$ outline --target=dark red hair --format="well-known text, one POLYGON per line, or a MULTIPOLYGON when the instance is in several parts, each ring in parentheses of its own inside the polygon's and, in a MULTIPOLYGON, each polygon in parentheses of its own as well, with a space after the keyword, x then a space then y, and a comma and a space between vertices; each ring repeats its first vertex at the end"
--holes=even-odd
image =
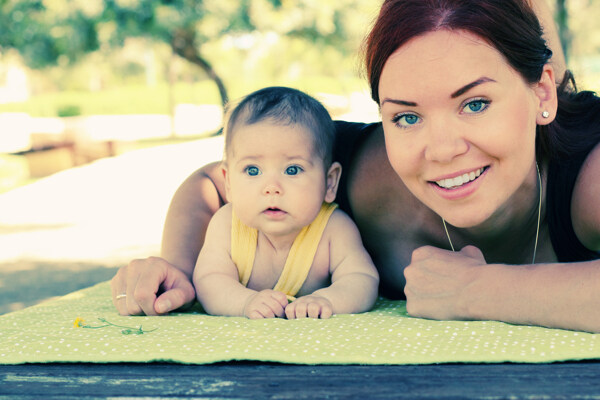
POLYGON ((474 33, 495 47, 515 70, 519 72, 528 83, 539 82, 544 66, 553 55, 546 45, 540 24, 534 12, 524 0, 385 0, 378 17, 370 33, 366 38, 365 49, 366 70, 370 85, 372 98, 379 104, 379 81, 384 66, 390 55, 413 38, 429 32, 445 29, 450 30, 464 30, 474 33))

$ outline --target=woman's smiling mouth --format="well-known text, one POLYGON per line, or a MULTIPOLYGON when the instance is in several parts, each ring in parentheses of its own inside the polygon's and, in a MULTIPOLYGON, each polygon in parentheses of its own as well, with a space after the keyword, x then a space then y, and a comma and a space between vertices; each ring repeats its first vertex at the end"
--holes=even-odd
POLYGON ((483 167, 469 173, 464 174, 453 178, 443 179, 434 182, 438 185, 438 186, 442 188, 451 190, 459 187, 465 184, 473 181, 477 179, 488 167, 483 167))

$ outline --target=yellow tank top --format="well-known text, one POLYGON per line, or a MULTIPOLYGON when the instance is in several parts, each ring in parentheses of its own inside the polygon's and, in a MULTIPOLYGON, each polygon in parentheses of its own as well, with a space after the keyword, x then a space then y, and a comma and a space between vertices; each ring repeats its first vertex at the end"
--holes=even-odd
MULTIPOLYGON (((313 222, 302 229, 295 239, 290 249, 281 275, 273 290, 284 292, 292 302, 295 296, 302 286, 311 268, 317 248, 327 223, 337 204, 333 203, 323 203, 318 215, 313 222)), ((255 257, 258 235, 258 231, 242 223, 232 211, 231 250, 231 256, 238 269, 240 282, 246 287, 251 275, 255 257)))

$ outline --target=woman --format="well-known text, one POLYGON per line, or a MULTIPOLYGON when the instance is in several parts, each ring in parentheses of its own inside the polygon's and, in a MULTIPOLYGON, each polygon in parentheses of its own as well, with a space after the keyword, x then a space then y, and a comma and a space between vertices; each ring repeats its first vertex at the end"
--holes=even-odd
MULTIPOLYGON (((338 159, 344 167, 337 202, 354 218, 380 273, 383 295, 400 298, 405 294, 410 315, 438 319, 483 319, 600 332, 600 187, 593 177, 600 172, 600 99, 589 93, 576 94, 568 88, 569 78, 556 90, 554 69, 549 63, 552 52, 546 47, 536 16, 523 0, 386 0, 366 44, 366 64, 373 98, 380 106, 383 123, 370 125, 338 123, 338 159)), ((194 299, 189 281, 208 219, 223 202, 222 178, 213 164, 195 173, 181 186, 173 200, 165 227, 161 257, 134 261, 117 273, 112 283, 114 304, 122 314, 163 313, 194 299)))

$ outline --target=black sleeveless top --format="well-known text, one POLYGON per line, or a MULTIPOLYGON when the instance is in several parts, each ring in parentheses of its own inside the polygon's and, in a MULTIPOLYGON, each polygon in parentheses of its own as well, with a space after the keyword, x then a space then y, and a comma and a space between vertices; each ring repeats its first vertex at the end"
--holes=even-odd
POLYGON ((584 162, 592 149, 565 160, 557 160, 549 162, 548 173, 546 202, 547 208, 546 212, 552 245, 557 257, 560 262, 572 262, 592 260, 600 258, 600 254, 585 247, 578 239, 574 231, 571 219, 571 213, 572 195, 577 178, 584 162))
MULTIPOLYGON (((583 164, 592 147, 588 151, 567 160, 555 160, 550 162, 548 168, 546 203, 546 213, 552 245, 559 262, 573 262, 591 260, 600 258, 600 253, 588 249, 576 238, 571 219, 571 201, 576 179, 583 164)), ((335 121, 336 129, 336 135, 334 147, 334 160, 340 162, 344 172, 349 170, 357 152, 366 138, 381 124, 373 123, 368 124, 339 121, 335 121)), ((352 217, 348 195, 348 174, 343 172, 339 186, 336 201, 342 210, 352 217)))

